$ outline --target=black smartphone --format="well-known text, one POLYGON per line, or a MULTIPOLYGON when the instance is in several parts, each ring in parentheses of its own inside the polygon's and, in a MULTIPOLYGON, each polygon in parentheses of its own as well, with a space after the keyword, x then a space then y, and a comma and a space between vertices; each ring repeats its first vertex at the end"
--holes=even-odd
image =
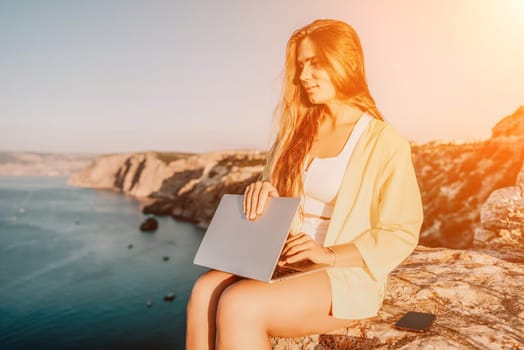
POLYGON ((418 332, 424 332, 429 329, 431 325, 436 318, 436 315, 430 313, 426 313, 413 311, 410 311, 405 314, 396 322, 394 326, 399 329, 404 330, 418 332))

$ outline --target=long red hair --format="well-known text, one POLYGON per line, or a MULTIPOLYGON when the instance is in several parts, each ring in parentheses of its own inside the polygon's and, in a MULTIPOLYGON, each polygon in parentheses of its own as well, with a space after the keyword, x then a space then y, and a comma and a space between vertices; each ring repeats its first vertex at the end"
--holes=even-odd
POLYGON ((283 86, 280 101, 275 111, 275 115, 278 119, 278 132, 274 143, 269 152, 262 179, 269 181, 275 186, 281 196, 291 196, 298 197, 303 195, 303 164, 307 154, 311 148, 318 129, 320 120, 327 111, 324 105, 311 104, 299 80, 300 70, 297 63, 297 49, 301 41, 305 38, 310 39, 314 46, 321 65, 327 72, 339 96, 350 104, 378 119, 383 120, 369 91, 365 77, 363 51, 357 34, 351 26, 342 21, 326 19, 317 20, 294 32, 290 38, 287 44, 283 86))

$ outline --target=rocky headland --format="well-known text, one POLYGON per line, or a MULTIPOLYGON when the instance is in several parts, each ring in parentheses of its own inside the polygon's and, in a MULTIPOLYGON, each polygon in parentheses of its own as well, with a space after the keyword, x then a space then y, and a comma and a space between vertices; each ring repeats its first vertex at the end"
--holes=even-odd
POLYGON ((265 164, 266 153, 257 151, 233 151, 196 154, 147 152, 138 154, 126 154, 103 156, 98 158, 86 169, 70 177, 69 185, 113 190, 134 196, 148 203, 143 210, 145 214, 170 215, 177 219, 193 222, 203 229, 207 227, 223 194, 228 193, 242 193, 245 186, 257 179, 265 164))
MULTIPOLYGON (((377 317, 356 321, 349 327, 325 334, 293 339, 272 338, 273 349, 307 349, 311 350, 334 349, 522 349, 524 342, 524 300, 519 290, 524 284, 524 134, 524 106, 495 125, 490 139, 465 142, 432 142, 425 144, 412 144, 413 159, 422 195, 425 215, 419 245, 413 254, 390 274, 385 302, 377 317), (405 312, 410 310, 435 313, 438 317, 427 333, 414 333, 395 329, 393 325, 405 312)), ((222 195, 226 193, 242 193, 246 185, 258 179, 265 163, 266 153, 257 151, 234 151, 201 154, 167 153, 152 152, 101 156, 85 169, 70 178, 70 185, 114 190, 144 199, 143 213, 167 215, 194 223, 201 228, 207 228, 222 195)))
POLYGON ((68 176, 81 170, 87 166, 96 158, 96 154, 80 153, 53 153, 31 152, 12 152, 0 151, 0 176, 68 176))

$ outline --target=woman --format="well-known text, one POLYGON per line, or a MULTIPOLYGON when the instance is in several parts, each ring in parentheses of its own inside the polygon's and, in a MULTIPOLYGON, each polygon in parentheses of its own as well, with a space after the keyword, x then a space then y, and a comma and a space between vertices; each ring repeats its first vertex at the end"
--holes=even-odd
POLYGON ((356 33, 347 23, 334 20, 318 20, 293 33, 287 45, 285 77, 281 102, 279 107, 280 123, 276 140, 270 151, 261 180, 247 186, 244 195, 244 212, 249 220, 261 215, 269 196, 287 196, 302 197, 302 204, 282 254, 281 265, 307 259, 332 266, 325 270, 271 284, 245 279, 223 272, 212 270, 200 277, 195 284, 188 305, 187 334, 187 349, 271 349, 270 336, 295 337, 324 332, 347 326, 351 320, 375 316, 383 302, 388 273, 404 260, 416 246, 423 217, 419 190, 412 163, 409 143, 382 119, 369 92, 365 78, 362 48, 356 33))

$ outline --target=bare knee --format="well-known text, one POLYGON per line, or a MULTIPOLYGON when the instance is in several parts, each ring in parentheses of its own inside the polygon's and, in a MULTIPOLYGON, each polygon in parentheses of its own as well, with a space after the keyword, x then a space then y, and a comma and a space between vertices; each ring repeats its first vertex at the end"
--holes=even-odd
POLYGON ((209 271, 198 278, 193 286, 192 290, 190 295, 188 304, 191 305, 200 304, 205 301, 210 299, 214 289, 217 287, 213 282, 213 279, 209 275, 209 271))
POLYGON ((249 282, 245 283, 242 282, 236 283, 228 287, 222 294, 218 302, 217 313, 217 324, 219 327, 227 325, 228 326, 232 326, 236 324, 253 325, 253 322, 258 322, 262 320, 262 314, 264 306, 257 302, 254 290, 249 286, 249 282))
POLYGON ((193 287, 190 295, 187 308, 189 313, 201 310, 207 310, 211 304, 216 303, 222 292, 226 287, 237 279, 236 276, 218 271, 211 271, 207 272, 198 278, 193 287))
POLYGON ((249 349, 247 348, 267 349, 271 349, 267 328, 266 311, 267 303, 260 302, 260 293, 253 281, 240 281, 227 288, 222 294, 218 303, 216 319, 216 349, 249 349))

